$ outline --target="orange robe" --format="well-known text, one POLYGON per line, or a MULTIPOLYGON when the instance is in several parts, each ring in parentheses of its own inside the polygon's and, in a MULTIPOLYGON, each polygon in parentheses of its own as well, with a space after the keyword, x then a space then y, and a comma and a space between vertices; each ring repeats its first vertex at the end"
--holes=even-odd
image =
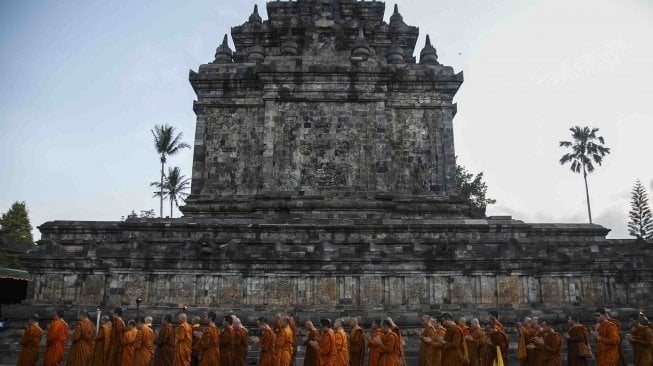
POLYGON ((153 351, 153 345, 154 335, 153 331, 149 326, 143 325, 137 334, 135 345, 134 366, 149 366, 153 351))
POLYGON ((297 345, 296 343, 298 331, 296 324, 296 323, 293 317, 289 317, 289 326, 292 332, 293 352, 291 358, 291 366, 294 366, 295 362, 295 358, 297 351, 297 345))
POLYGON ((293 335, 291 328, 288 326, 280 328, 275 341, 275 366, 290 366, 292 358, 294 348, 293 335))
POLYGON ((235 340, 236 339, 234 351, 234 366, 245 366, 248 352, 248 333, 247 329, 243 327, 238 327, 240 328, 234 329, 235 340))
POLYGON ((309 331, 306 341, 304 343, 306 349, 303 366, 318 366, 317 352, 310 344, 311 341, 317 341, 319 338, 319 331, 316 329, 309 331))
POLYGON ((157 347, 154 355, 153 366, 171 366, 172 364, 174 350, 175 344, 175 336, 172 324, 165 324, 161 329, 155 338, 154 343, 157 347))
POLYGON ((404 356, 404 348, 401 331, 399 327, 395 325, 391 330, 397 335, 399 344, 400 354, 400 358, 401 360, 404 356))
POLYGON ((374 330, 368 343, 369 356, 368 357, 368 366, 378 366, 380 357, 380 345, 373 341, 376 338, 382 339, 383 335, 382 331, 378 328, 374 330))
MULTIPOLYGON (((509 340, 507 336, 503 330, 503 325, 499 326, 495 326, 494 332, 491 332, 489 336, 492 344, 491 357, 488 361, 492 362, 497 358, 497 354, 496 347, 498 346, 501 353, 504 366, 508 366, 509 362, 508 354, 509 350, 509 340)), ((497 322, 499 325, 501 324, 497 322)))
MULTIPOLYGON (((418 362, 418 366, 431 366, 429 357, 431 352, 430 351, 430 344, 424 340, 420 338, 419 353, 418 362)), ((423 329, 421 334, 423 338, 427 338, 434 339, 435 335, 435 327, 429 322, 423 329)))
POLYGON ((442 344, 442 366, 460 366, 463 364, 464 354, 463 342, 465 342, 462 329, 459 326, 455 325, 446 329, 444 340, 445 344, 442 344))
POLYGON ((618 346, 620 342, 620 337, 618 327, 613 323, 607 320, 601 322, 598 331, 600 339, 597 342, 597 352, 599 356, 597 360, 597 366, 619 366, 619 353, 618 346))
POLYGON ((569 329, 568 334, 569 338, 567 340, 567 354, 568 366, 587 366, 587 359, 579 356, 579 344, 583 343, 587 344, 588 339, 587 338, 588 334, 587 330, 583 325, 577 324, 569 329))
POLYGON ((39 356, 40 346, 43 330, 38 325, 34 324, 32 325, 28 325, 20 341, 21 347, 21 352, 18 359, 17 366, 35 366, 39 356))
POLYGON ((348 339, 349 361, 349 366, 364 366, 365 339, 363 334, 363 330, 359 326, 355 326, 355 327, 351 329, 350 334, 348 339))
POLYGON ((100 326, 100 327, 94 341, 94 347, 93 356, 91 364, 93 366, 105 366, 106 361, 109 353, 110 345, 111 330, 108 323, 100 326))
POLYGON ((111 338, 110 355, 109 362, 108 366, 120 366, 122 358, 121 359, 122 349, 121 341, 125 331, 125 324, 122 318, 117 318, 117 317, 113 319, 111 329, 111 338))
POLYGON ((267 328, 262 330, 262 335, 260 340, 260 344, 259 361, 258 366, 274 366, 274 362, 275 358, 274 356, 275 352, 275 340, 276 336, 272 329, 267 328))
POLYGON ((348 366, 349 362, 349 356, 347 340, 347 336, 344 330, 342 328, 334 332, 337 356, 336 361, 336 366, 348 366))
POLYGON ((60 366, 64 356, 68 335, 68 325, 63 319, 56 319, 50 323, 47 334, 46 346, 46 350, 44 358, 44 366, 60 366))
POLYGON ((134 362, 135 348, 136 339, 138 334, 138 330, 134 329, 128 329, 123 335, 120 341, 122 347, 121 358, 121 366, 132 366, 134 362))
MULTIPOLYGON (((442 366, 442 345, 433 338, 432 338, 429 344, 431 353, 429 359, 429 366, 442 366)), ((444 337, 446 333, 445 329, 440 327, 435 329, 436 336, 444 337)))
POLYGON ((519 331, 518 356, 521 366, 535 366, 537 361, 538 355, 537 351, 534 349, 528 349, 527 346, 533 343, 533 338, 537 335, 538 329, 532 326, 528 328, 522 327, 519 331))
POLYGON ((479 328, 470 330, 470 334, 474 340, 467 342, 468 350, 469 366, 483 366, 481 359, 482 352, 485 345, 485 332, 479 328))
POLYGON ((88 366, 92 360, 94 347, 95 329, 95 325, 88 319, 84 319, 77 324, 71 338, 72 343, 67 360, 66 365, 71 366, 88 366))
POLYGON ((634 366, 649 366, 653 365, 653 330, 647 326, 637 326, 632 332, 630 341, 633 347, 634 353, 634 366))
POLYGON ((187 323, 183 323, 178 325, 176 335, 176 344, 174 349, 172 366, 190 366, 191 359, 192 345, 192 330, 191 325, 187 323))
POLYGON ((400 339, 394 331, 388 331, 383 335, 382 339, 382 343, 380 346, 380 356, 378 366, 399 366, 401 357, 400 339))
POLYGON ((558 333, 552 332, 547 334, 543 337, 544 341, 544 344, 540 346, 541 350, 541 355, 540 362, 538 362, 538 366, 560 366, 561 362, 561 358, 562 338, 558 333))
POLYGON ((214 325, 212 326, 208 326, 204 329, 202 337, 197 346, 197 348, 200 352, 200 366, 214 366, 219 365, 220 357, 219 343, 220 335, 219 329, 214 325))
POLYGON ((318 359, 318 366, 336 366, 337 360, 337 352, 335 336, 333 330, 329 329, 327 332, 323 333, 321 337, 319 342, 318 359))
POLYGON ((227 326, 221 331, 220 336, 220 366, 234 366, 234 352, 236 339, 235 338, 235 333, 232 326, 227 326))

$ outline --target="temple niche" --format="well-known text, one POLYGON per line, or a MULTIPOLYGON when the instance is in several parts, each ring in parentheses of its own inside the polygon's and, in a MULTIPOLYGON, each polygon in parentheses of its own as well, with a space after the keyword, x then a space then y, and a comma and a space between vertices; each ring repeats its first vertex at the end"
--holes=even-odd
MULTIPOLYGON (((479 217, 456 195, 453 126, 457 105, 452 101, 463 80, 463 74, 441 64, 431 38, 418 45, 419 28, 406 24, 396 5, 388 22, 384 21, 385 3, 378 1, 296 1, 268 1, 265 21, 256 8, 242 24, 231 28, 232 50, 228 35, 219 38, 214 58, 190 73, 189 80, 198 98, 192 106, 197 116, 191 191, 179 219, 131 219, 124 221, 50 221, 41 225, 42 238, 37 249, 22 257, 32 276, 28 299, 20 308, 48 309, 60 305, 110 308, 119 304, 133 310, 136 298, 142 298, 141 311, 159 314, 185 307, 252 314, 292 309, 299 318, 354 314, 368 321, 370 317, 394 313, 402 323, 417 325, 419 314, 450 310, 473 315, 498 308, 507 319, 535 310, 561 321, 565 313, 604 305, 629 309, 650 307, 653 276, 653 249, 633 240, 606 240, 609 230, 598 225, 527 223, 507 216, 479 217)), ((2 310, 21 315, 17 307, 2 310)))

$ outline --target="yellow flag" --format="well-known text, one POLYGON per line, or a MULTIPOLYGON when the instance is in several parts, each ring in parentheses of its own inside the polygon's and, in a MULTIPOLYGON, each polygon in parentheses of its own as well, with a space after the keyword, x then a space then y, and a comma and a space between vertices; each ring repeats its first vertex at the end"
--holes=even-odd
POLYGON ((496 357, 493 363, 493 366, 504 366, 504 364, 501 351, 499 346, 496 346, 496 357))

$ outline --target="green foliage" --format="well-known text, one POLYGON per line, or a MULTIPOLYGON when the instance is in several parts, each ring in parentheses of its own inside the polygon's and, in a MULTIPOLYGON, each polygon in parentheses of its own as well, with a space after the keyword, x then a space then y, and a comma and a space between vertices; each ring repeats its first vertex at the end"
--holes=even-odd
POLYGON ((629 234, 638 238, 639 239, 649 240, 653 239, 653 215, 648 204, 648 194, 645 188, 639 179, 637 179, 633 187, 631 194, 631 209, 629 213, 630 220, 628 224, 629 234))
POLYGON ((569 141, 560 141, 558 146, 563 147, 570 148, 571 152, 564 154, 559 161, 562 166, 570 162, 570 171, 577 173, 582 173, 584 178, 589 222, 592 223, 592 219, 589 192, 587 181, 587 174, 594 172, 594 164, 601 165, 604 156, 610 153, 610 149, 603 146, 606 142, 602 136, 597 136, 598 128, 593 128, 576 126, 571 128, 573 142, 569 141))
POLYGON ((456 179, 457 189, 461 197, 463 197, 470 205, 474 213, 479 216, 484 216, 486 211, 487 205, 496 203, 497 200, 487 197, 487 186, 483 179, 483 172, 477 174, 475 177, 473 173, 468 172, 465 167, 456 163, 456 179))
POLYGON ((186 143, 181 141, 183 135, 181 132, 177 134, 174 127, 167 124, 155 125, 155 128, 151 132, 154 138, 154 144, 161 163, 161 171, 159 187, 161 189, 158 195, 160 198, 160 217, 163 217, 163 199, 166 192, 163 192, 164 180, 164 168, 167 158, 167 156, 174 155, 183 149, 191 147, 186 143))
POLYGON ((154 196, 157 197, 162 195, 168 198, 170 202, 170 217, 173 218, 173 202, 177 207, 179 206, 178 201, 184 199, 189 195, 185 191, 189 189, 190 179, 188 179, 183 175, 182 175, 179 167, 168 168, 168 174, 165 176, 163 186, 161 186, 159 182, 153 182, 149 185, 159 188, 159 191, 154 193, 154 196))
POLYGON ((20 202, 16 201, 7 212, 0 217, 0 230, 5 236, 5 237, 14 242, 27 245, 34 245, 34 241, 31 233, 32 227, 29 220, 28 213, 25 202, 20 202))
MULTIPOLYGON (((142 210, 137 214, 133 209, 131 213, 127 215, 127 220, 131 219, 140 218, 155 218, 156 216, 154 209, 149 209, 151 210, 142 210)), ((122 219, 124 220, 124 215, 122 219)))
POLYGON ((25 268, 22 264, 15 256, 8 253, 4 253, 0 250, 0 267, 16 269, 25 270, 25 268))

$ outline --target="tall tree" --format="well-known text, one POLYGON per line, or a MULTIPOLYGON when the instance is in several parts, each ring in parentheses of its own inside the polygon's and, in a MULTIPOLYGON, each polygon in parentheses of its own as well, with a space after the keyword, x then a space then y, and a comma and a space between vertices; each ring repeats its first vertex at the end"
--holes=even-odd
POLYGON ((473 173, 468 172, 465 167, 456 163, 456 179, 457 189, 459 193, 470 205, 475 216, 484 217, 487 205, 496 203, 496 200, 487 197, 487 186, 483 179, 483 172, 477 174, 475 177, 473 173))
POLYGON ((190 146, 181 140, 184 135, 180 132, 177 134, 174 127, 167 124, 157 125, 151 132, 154 138, 155 148, 159 155, 161 164, 160 193, 160 217, 163 218, 163 202, 164 194, 163 190, 164 186, 164 168, 168 156, 174 155, 184 148, 190 148, 190 146))
POLYGON ((587 175, 594 171, 594 163, 601 165, 604 156, 610 153, 610 149, 604 146, 606 140, 601 136, 597 136, 598 128, 594 128, 575 126, 570 129, 573 141, 560 141, 558 146, 563 147, 571 148, 571 152, 564 154, 559 161, 561 165, 570 163, 570 171, 577 173, 582 173, 584 178, 589 222, 592 223, 592 219, 588 186, 587 181, 587 175))
MULTIPOLYGON (((159 196, 161 191, 165 197, 166 195, 170 203, 170 218, 173 218, 173 203, 178 207, 178 201, 184 199, 189 195, 185 191, 189 189, 190 179, 188 179, 183 175, 182 175, 179 167, 169 168, 163 184, 163 188, 160 191, 155 193, 155 196, 159 196)), ((154 182, 150 185, 160 188, 160 182, 154 182)))
POLYGON ((631 209, 629 213, 630 220, 628 224, 629 234, 638 238, 648 240, 653 239, 653 214, 652 214, 648 204, 648 197, 646 189, 638 178, 633 187, 631 194, 631 209))
POLYGON ((21 202, 15 201, 9 210, 0 217, 0 229, 6 237, 20 244, 33 245, 34 241, 31 233, 32 227, 28 215, 28 213, 25 202, 21 202))

